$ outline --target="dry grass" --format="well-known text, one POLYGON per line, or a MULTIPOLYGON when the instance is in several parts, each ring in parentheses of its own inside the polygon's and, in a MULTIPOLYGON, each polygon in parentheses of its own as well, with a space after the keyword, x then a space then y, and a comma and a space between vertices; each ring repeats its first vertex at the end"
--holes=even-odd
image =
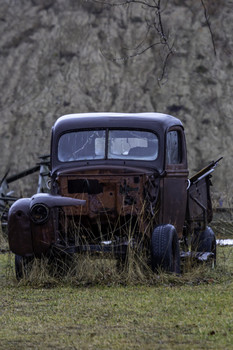
POLYGON ((233 247, 217 247, 217 266, 214 270, 203 264, 193 266, 189 260, 183 268, 184 272, 179 276, 163 273, 153 274, 143 257, 135 256, 132 251, 125 269, 118 270, 115 259, 93 258, 89 256, 75 256, 67 272, 59 275, 50 266, 47 259, 35 260, 30 275, 19 282, 15 280, 14 263, 14 256, 10 253, 0 255, 0 296, 1 304, 0 323, 0 350, 30 349, 34 350, 43 349, 71 350, 80 349, 184 349, 231 349, 233 341, 232 299, 233 281, 233 247))
MULTIPOLYGON (((152 272, 147 260, 143 254, 135 253, 135 251, 129 247, 128 258, 124 267, 119 269, 115 259, 105 258, 100 254, 97 258, 87 254, 74 256, 68 266, 64 262, 59 262, 58 266, 51 265, 47 258, 39 259, 35 259, 30 274, 19 283, 22 285, 28 285, 35 286, 68 284, 76 286, 99 285, 136 285, 140 284, 145 285, 169 284, 173 285, 196 284, 204 283, 213 280, 220 283, 224 278, 228 278, 229 266, 233 268, 232 257, 232 249, 218 249, 221 255, 218 259, 217 267, 214 271, 202 264, 194 264, 190 259, 181 264, 182 272, 181 276, 163 273, 155 274, 152 272)), ((226 232, 224 237, 232 237, 233 230, 229 223, 219 221, 212 226, 218 237, 222 237, 222 232, 226 232)), ((3 252, 8 251, 8 244, 6 235, 3 234, 0 228, 0 246, 3 252)), ((8 264, 8 275, 14 279, 14 259, 13 255, 9 254, 8 264)))
POLYGON ((1 254, 0 259, 0 266, 1 270, 0 285, 1 312, 0 317, 1 326, 0 331, 0 349, 56 349, 60 350, 89 349, 199 349, 232 349, 233 336, 232 319, 233 309, 232 300, 233 278, 232 272, 233 266, 233 247, 218 247, 217 269, 213 270, 206 266, 199 265, 186 272, 181 276, 175 276, 167 274, 149 275, 139 275, 135 261, 128 271, 123 271, 117 277, 114 260, 82 258, 75 262, 79 267, 69 271, 68 275, 61 279, 49 275, 46 261, 36 262, 30 278, 17 282, 14 277, 13 258, 11 254, 1 254))
POLYGON ((0 252, 5 252, 9 250, 9 248, 7 234, 2 231, 1 222, 0 224, 0 252))
MULTIPOLYGON (((218 251, 217 267, 213 270, 209 265, 202 263, 194 263, 190 260, 183 262, 182 267, 183 271, 181 275, 177 275, 160 272, 159 274, 155 274, 151 269, 144 257, 129 253, 128 261, 120 270, 115 259, 98 258, 88 255, 75 255, 69 263, 69 265, 64 264, 62 260, 58 265, 51 264, 47 258, 39 259, 35 259, 29 274, 19 282, 20 285, 36 287, 65 285, 76 286, 94 286, 98 285, 107 286, 113 286, 122 285, 126 286, 143 285, 151 286, 160 285, 169 285, 173 286, 206 284, 217 283, 221 283, 232 278, 233 260, 233 251, 232 247, 218 247, 218 251)), ((14 258, 12 254, 8 254, 8 271, 7 275, 11 280, 15 280, 14 271, 14 258)))

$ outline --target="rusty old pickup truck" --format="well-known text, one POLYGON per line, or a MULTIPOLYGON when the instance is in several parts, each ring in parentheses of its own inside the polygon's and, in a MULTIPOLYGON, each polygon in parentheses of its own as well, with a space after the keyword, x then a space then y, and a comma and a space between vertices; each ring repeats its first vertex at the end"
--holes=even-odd
POLYGON ((144 250, 153 271, 163 270, 180 274, 180 259, 188 255, 202 259, 211 258, 214 264, 216 260, 216 241, 214 233, 208 225, 212 219, 212 209, 210 193, 210 176, 217 162, 213 162, 189 179, 184 128, 180 120, 172 116, 158 113, 123 114, 117 113, 89 113, 65 115, 59 118, 52 128, 50 163, 50 193, 38 193, 31 197, 17 200, 11 207, 9 212, 8 229, 10 250, 15 254, 16 278, 22 278, 29 261, 44 256, 69 256, 82 253, 101 254, 112 254, 117 261, 125 262, 129 248, 144 250))

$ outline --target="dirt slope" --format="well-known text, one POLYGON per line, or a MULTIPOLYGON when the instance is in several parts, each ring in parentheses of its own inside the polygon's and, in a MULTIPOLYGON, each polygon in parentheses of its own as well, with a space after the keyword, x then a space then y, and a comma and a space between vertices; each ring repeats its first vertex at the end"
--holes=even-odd
MULTIPOLYGON (((189 156, 189 165, 191 173, 222 155, 224 159, 220 168, 216 171, 214 183, 219 190, 231 192, 231 166, 233 158, 232 127, 233 105, 232 101, 233 79, 232 68, 233 34, 233 1, 205 1, 209 13, 216 49, 215 57, 210 34, 200 1, 170 1, 162 14, 165 28, 170 34, 176 53, 169 59, 165 79, 159 84, 158 79, 161 75, 163 50, 157 46, 129 60, 124 59, 110 60, 136 54, 134 48, 140 44, 139 51, 154 43, 153 33, 145 39, 147 28, 146 20, 152 11, 139 5, 116 7, 94 4, 89 1, 61 0, 14 0, 8 1, 0 0, 0 81, 1 87, 0 104, 1 112, 0 123, 1 175, 10 166, 13 173, 34 165, 38 156, 49 152, 50 132, 53 123, 60 115, 77 112, 106 111, 132 112, 153 111, 173 114, 182 120, 186 128, 189 156)), ((36 190, 35 178, 20 182, 20 189, 25 192, 30 192, 32 185, 36 190)))

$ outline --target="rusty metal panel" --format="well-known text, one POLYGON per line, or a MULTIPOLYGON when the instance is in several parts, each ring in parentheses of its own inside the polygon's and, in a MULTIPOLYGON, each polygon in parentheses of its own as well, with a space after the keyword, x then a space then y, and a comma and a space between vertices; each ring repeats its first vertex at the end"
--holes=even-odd
POLYGON ((12 252, 21 256, 33 254, 33 249, 31 231, 30 221, 29 214, 29 207, 30 199, 20 199, 11 206, 9 213, 8 229, 8 233, 9 245, 12 252))
POLYGON ((194 222, 194 221, 198 222, 202 222, 204 225, 211 221, 212 219, 212 207, 210 195, 209 190, 210 181, 208 176, 204 178, 203 178, 199 181, 195 183, 191 184, 190 189, 189 187, 188 206, 188 217, 189 221, 194 222))
POLYGON ((170 173, 168 172, 166 178, 165 176, 161 182, 161 203, 160 224, 170 224, 174 225, 177 231, 178 236, 181 237, 183 233, 183 229, 186 211, 187 199, 187 180, 188 172, 186 171, 181 172, 175 171, 170 173))
POLYGON ((63 209, 67 215, 87 215, 91 217, 94 217, 101 213, 104 213, 115 216, 133 214, 138 215, 142 209, 143 201, 143 186, 144 180, 143 176, 135 175, 128 176, 124 175, 102 174, 83 174, 71 176, 60 176, 58 180, 60 188, 60 191, 62 195, 86 200, 86 204, 82 207, 68 207, 63 209))
POLYGON ((43 254, 46 254, 50 248, 53 243, 55 243, 56 233, 56 229, 54 226, 53 213, 52 211, 49 220, 43 224, 36 224, 32 222, 31 221, 32 242, 34 255, 39 257, 43 254))

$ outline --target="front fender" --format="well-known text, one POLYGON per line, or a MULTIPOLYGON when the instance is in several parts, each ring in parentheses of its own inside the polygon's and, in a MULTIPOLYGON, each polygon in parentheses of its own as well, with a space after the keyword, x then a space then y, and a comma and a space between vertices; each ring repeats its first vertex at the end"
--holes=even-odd
POLYGON ((17 200, 10 208, 8 220, 8 229, 9 245, 12 252, 18 255, 24 256, 33 254, 39 256, 48 252, 52 244, 56 241, 57 229, 56 230, 57 225, 56 207, 83 205, 87 202, 86 201, 57 195, 39 193, 30 198, 25 198, 17 200), (47 206, 49 209, 49 215, 46 221, 41 223, 34 223, 31 216, 31 209, 40 204, 47 206))
POLYGON ((18 255, 23 255, 21 256, 33 254, 33 248, 31 231, 30 218, 30 198, 24 198, 16 201, 11 207, 8 214, 8 237, 10 250, 14 253, 18 255))
POLYGON ((54 195, 46 193, 37 193, 39 194, 35 194, 31 199, 30 204, 30 208, 31 208, 36 204, 44 204, 48 206, 46 207, 52 208, 56 207, 69 206, 73 206, 84 205, 86 204, 86 200, 82 200, 68 197, 64 197, 59 195, 54 195))

